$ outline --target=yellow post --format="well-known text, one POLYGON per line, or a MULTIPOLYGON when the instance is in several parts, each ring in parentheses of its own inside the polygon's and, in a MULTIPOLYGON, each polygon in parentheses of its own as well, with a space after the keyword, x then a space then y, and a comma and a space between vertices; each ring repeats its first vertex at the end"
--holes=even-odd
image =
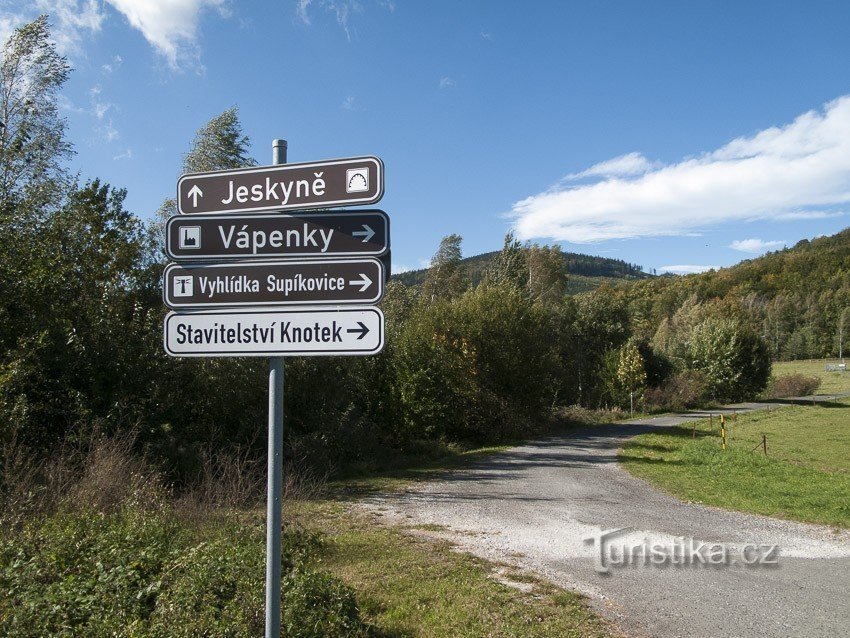
POLYGON ((726 451, 726 432, 725 419, 725 415, 721 414, 720 416, 721 426, 721 435, 722 449, 726 451))

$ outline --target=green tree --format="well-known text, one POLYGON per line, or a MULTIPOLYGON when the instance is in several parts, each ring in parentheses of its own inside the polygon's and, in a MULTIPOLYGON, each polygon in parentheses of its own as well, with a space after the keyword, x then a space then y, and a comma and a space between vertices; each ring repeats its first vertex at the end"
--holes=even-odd
POLYGON ((146 383, 156 377, 150 371, 150 335, 155 333, 159 342, 157 278, 150 266, 151 242, 141 223, 123 208, 124 192, 94 181, 69 193, 66 204, 41 224, 28 259, 17 265, 17 286, 2 303, 9 309, 10 322, 3 326, 4 355, 0 359, 0 418, 18 433, 20 440, 43 450, 72 430, 80 432, 97 422, 116 428, 148 419, 146 383))
MULTIPOLYGON (((249 155, 250 139, 244 134, 237 107, 232 106, 210 120, 196 132, 190 148, 183 159, 182 169, 183 173, 205 172, 254 166, 258 163, 249 155)), ((163 203, 157 213, 158 225, 164 225, 168 218, 178 213, 175 198, 168 198, 163 203)))
MULTIPOLYGON (((65 137, 65 121, 58 116, 57 95, 71 72, 67 60, 59 54, 50 38, 50 30, 46 16, 42 16, 17 28, 4 44, 0 66, 0 214, 10 215, 9 205, 28 200, 31 204, 26 211, 36 214, 45 214, 45 206, 57 203, 65 176, 61 163, 72 154, 72 147, 65 137)), ((16 215, 19 220, 23 211, 18 210, 16 215)))
POLYGON ((461 236, 456 234, 449 234, 442 239, 439 247, 432 260, 423 285, 423 298, 427 301, 433 301, 437 299, 449 299, 459 295, 468 288, 469 282, 461 264, 462 254, 461 246, 462 240, 461 236))
POLYGON ((741 400, 753 397, 766 387, 770 375, 771 365, 769 350, 763 339, 739 320, 732 318, 710 317, 695 327, 689 344, 688 367, 704 373, 709 383, 713 397, 719 400, 741 400))
POLYGON ((640 399, 646 384, 647 377, 644 365, 644 359, 640 352, 637 342, 632 338, 620 348, 616 376, 619 387, 629 396, 630 415, 634 412, 635 399, 640 399))
POLYGON ((520 290, 526 285, 528 277, 527 252, 511 231, 505 236, 503 248, 493 259, 484 274, 484 282, 489 285, 502 286, 508 286, 520 290))
POLYGON ((526 248, 527 258, 528 276, 526 286, 530 298, 536 301, 550 305, 560 303, 565 295, 568 279, 563 255, 560 246, 540 246, 535 244, 526 248))

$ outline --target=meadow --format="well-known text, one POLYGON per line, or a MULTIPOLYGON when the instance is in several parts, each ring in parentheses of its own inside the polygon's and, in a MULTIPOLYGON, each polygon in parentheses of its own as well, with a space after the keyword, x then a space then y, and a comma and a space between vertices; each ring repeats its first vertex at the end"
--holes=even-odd
POLYGON ((710 422, 704 419, 667 430, 640 435, 628 441, 618 457, 627 470, 680 499, 730 509, 843 528, 850 527, 850 400, 842 399, 817 405, 790 405, 777 409, 738 415, 735 420, 728 419, 727 450, 721 448, 719 421, 716 417, 710 422), (768 449, 765 455, 763 436, 768 449))

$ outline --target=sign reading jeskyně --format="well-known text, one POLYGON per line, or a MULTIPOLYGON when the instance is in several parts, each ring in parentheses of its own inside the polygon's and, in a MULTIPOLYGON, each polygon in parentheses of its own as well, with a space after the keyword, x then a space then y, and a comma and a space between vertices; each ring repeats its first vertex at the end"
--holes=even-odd
POLYGON ((384 165, 378 157, 366 156, 316 162, 287 164, 183 175, 178 182, 177 195, 179 213, 185 214, 206 213, 242 213, 263 211, 324 208, 336 205, 359 205, 375 203, 382 198, 384 191, 384 165))

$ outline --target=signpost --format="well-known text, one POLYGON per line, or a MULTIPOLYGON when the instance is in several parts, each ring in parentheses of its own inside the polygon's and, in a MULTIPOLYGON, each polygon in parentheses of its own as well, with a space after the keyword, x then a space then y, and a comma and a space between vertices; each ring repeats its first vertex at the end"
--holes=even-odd
POLYGON ((384 171, 382 161, 375 157, 367 156, 306 163, 278 165, 183 175, 178 182, 177 195, 178 209, 181 214, 224 213, 234 212, 243 213, 278 210, 305 210, 340 205, 360 205, 377 203, 382 197, 384 190, 384 171))
POLYGON ((380 352, 384 343, 384 318, 380 309, 372 307, 350 307, 335 309, 302 307, 294 310, 204 311, 169 313, 165 321, 165 349, 168 354, 181 357, 290 356, 368 355, 380 352))
POLYGON ((189 265, 171 264, 165 269, 163 291, 165 304, 171 308, 187 308, 329 304, 376 303, 383 297, 384 266, 377 258, 350 259, 300 260, 219 264, 189 265))
POLYGON ((166 225, 166 254, 176 261, 164 269, 163 295, 166 305, 178 311, 167 314, 164 327, 164 348, 169 355, 180 357, 269 357, 268 476, 266 555, 266 638, 280 637, 284 356, 349 356, 377 354, 384 346, 384 316, 379 308, 364 305, 380 301, 390 269, 389 217, 381 210, 302 212, 337 205, 361 205, 378 203, 384 193, 384 168, 380 159, 369 156, 286 165, 286 140, 273 141, 273 165, 181 176, 176 189, 179 215, 171 218, 166 225), (249 214, 296 209, 294 214, 249 214))
POLYGON ((195 260, 266 259, 273 257, 376 256, 384 255, 389 249, 389 217, 382 211, 373 209, 348 212, 316 213, 301 215, 220 215, 174 216, 166 224, 166 253, 170 258, 181 261, 195 260))

